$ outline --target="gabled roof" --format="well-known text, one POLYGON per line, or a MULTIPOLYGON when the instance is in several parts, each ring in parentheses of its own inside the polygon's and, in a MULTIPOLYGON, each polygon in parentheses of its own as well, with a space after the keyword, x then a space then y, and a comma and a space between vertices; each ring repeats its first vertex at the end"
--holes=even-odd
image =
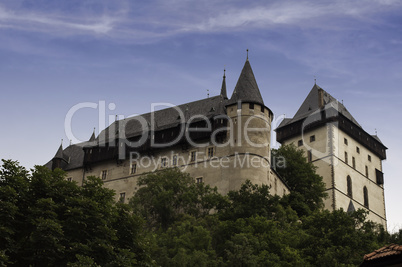
POLYGON ((264 105, 264 103, 259 89, 252 70, 249 60, 247 59, 243 68, 232 95, 228 103, 229 105, 237 103, 238 101, 245 102, 249 102, 256 103, 264 105))
POLYGON ((402 246, 400 245, 395 244, 391 244, 387 246, 385 246, 371 253, 364 255, 363 263, 359 266, 400 266, 401 263, 402 265, 402 246))
POLYGON ((320 109, 319 96, 319 90, 323 90, 323 105, 326 106, 330 105, 332 107, 340 113, 350 120, 357 126, 361 128, 360 124, 357 122, 346 108, 345 106, 333 97, 327 92, 317 85, 315 84, 302 104, 292 119, 287 119, 280 124, 278 128, 280 128, 293 122, 301 120, 306 118, 310 115, 316 112, 320 109))

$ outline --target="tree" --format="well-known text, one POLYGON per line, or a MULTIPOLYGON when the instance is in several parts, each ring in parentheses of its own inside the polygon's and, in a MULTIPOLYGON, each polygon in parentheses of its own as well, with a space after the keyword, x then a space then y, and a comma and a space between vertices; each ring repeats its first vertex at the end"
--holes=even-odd
POLYGON ((272 153, 274 157, 283 157, 285 160, 285 166, 275 169, 285 181, 290 189, 290 194, 284 198, 286 202, 290 204, 293 209, 296 210, 299 216, 307 215, 316 210, 324 207, 323 200, 327 195, 325 192, 325 184, 322 177, 316 173, 316 167, 310 162, 308 162, 304 155, 304 151, 295 147, 294 145, 283 145, 272 153))
POLYGON ((65 266, 102 265, 125 266, 143 263, 150 259, 146 254, 143 238, 141 233, 143 222, 138 216, 134 214, 128 205, 120 204, 116 205, 114 201, 114 192, 103 187, 102 181, 98 178, 88 177, 81 188, 65 179, 65 173, 59 169, 52 171, 42 166, 35 166, 31 174, 22 167, 16 161, 4 160, 0 170, 0 239, 0 265, 19 266, 65 266))
POLYGON ((172 168, 149 174, 138 179, 138 184, 141 188, 136 192, 135 196, 131 199, 130 203, 138 213, 142 215, 150 228, 157 228, 161 227, 166 230, 172 224, 182 216, 186 214, 196 217, 200 217, 209 214, 212 209, 219 209, 225 199, 218 193, 216 188, 212 188, 208 185, 200 184, 195 183, 194 179, 189 176, 189 174, 183 173, 178 168, 172 168))

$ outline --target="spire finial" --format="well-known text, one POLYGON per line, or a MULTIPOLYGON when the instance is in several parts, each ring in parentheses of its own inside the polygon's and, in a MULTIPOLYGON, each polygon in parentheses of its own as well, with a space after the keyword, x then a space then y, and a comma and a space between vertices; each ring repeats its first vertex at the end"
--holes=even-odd
POLYGON ((377 129, 375 127, 375 135, 377 135, 377 129))
POLYGON ((93 132, 95 135, 95 131, 96 127, 95 126, 93 132))
POLYGON ((248 55, 249 49, 245 50, 247 51, 247 61, 248 59, 248 55))
POLYGON ((209 89, 207 89, 207 96, 209 99, 209 89))
POLYGON ((70 147, 72 144, 72 139, 70 139, 70 147))
POLYGON ((224 67, 224 73, 223 78, 226 78, 226 73, 225 75, 226 69, 224 67))
POLYGON ((314 74, 314 85, 316 85, 316 76, 314 74))
POLYGON ((61 139, 61 145, 63 145, 63 139, 61 139))

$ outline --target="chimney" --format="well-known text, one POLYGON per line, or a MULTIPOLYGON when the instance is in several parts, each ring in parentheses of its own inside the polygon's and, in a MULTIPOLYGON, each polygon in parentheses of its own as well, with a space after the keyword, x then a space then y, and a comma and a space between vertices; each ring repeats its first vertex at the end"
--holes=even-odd
POLYGON ((318 90, 318 105, 321 110, 324 106, 324 90, 320 88, 318 90))

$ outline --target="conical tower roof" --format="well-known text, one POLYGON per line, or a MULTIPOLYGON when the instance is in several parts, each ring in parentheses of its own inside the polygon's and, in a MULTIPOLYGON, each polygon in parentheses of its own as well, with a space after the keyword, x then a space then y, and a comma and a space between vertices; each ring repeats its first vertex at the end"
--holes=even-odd
POLYGON ((225 69, 224 72, 222 84, 221 91, 220 95, 225 99, 228 99, 227 95, 226 84, 226 80, 225 69))
POLYGON ((64 159, 64 156, 62 144, 61 144, 59 148, 54 157, 54 158, 63 159, 64 159))
POLYGON ((259 89, 251 67, 249 60, 247 59, 240 75, 233 93, 229 101, 228 105, 234 104, 240 101, 243 102, 249 102, 264 105, 264 103, 259 89))

